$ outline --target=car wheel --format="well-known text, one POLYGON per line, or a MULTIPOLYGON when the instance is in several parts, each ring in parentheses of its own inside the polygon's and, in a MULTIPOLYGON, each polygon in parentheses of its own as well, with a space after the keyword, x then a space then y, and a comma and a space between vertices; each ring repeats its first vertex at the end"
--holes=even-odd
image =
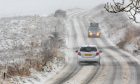
POLYGON ((97 61, 92 63, 96 64, 94 65, 100 65, 100 62, 97 61))

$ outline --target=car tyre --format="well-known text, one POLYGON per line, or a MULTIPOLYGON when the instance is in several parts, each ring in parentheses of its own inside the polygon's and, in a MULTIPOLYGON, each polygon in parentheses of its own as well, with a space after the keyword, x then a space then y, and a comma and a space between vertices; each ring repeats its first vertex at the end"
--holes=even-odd
POLYGON ((100 62, 96 61, 98 62, 94 62, 95 65, 99 65, 100 67, 100 62))

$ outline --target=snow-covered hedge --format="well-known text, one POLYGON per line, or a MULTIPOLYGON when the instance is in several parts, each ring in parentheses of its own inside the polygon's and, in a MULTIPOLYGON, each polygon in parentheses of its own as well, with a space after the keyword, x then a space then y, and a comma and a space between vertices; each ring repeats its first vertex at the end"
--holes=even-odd
POLYGON ((59 51, 60 48, 64 47, 65 44, 63 35, 65 30, 63 20, 63 18, 56 17, 52 16, 45 17, 37 15, 33 15, 35 16, 25 16, 1 18, 0 21, 0 68, 0 76, 5 78, 10 78, 14 76, 27 76, 31 75, 31 71, 30 69, 32 68, 38 71, 44 71, 44 66, 46 66, 48 61, 52 61, 55 57, 58 60, 63 60, 62 52, 59 51))

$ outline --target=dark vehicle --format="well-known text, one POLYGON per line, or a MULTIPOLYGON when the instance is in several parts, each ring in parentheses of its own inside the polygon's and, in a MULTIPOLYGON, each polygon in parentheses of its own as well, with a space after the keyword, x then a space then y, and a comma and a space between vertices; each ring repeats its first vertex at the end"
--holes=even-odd
POLYGON ((90 23, 90 25, 88 29, 88 37, 93 38, 98 38, 102 35, 101 34, 99 27, 99 24, 97 23, 90 23))
POLYGON ((67 15, 66 16, 66 11, 62 10, 56 10, 54 16, 57 17, 61 17, 65 18, 67 15))

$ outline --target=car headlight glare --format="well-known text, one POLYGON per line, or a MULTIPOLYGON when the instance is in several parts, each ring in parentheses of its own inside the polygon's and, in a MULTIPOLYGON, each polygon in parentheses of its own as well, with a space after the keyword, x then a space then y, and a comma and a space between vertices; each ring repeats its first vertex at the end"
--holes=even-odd
POLYGON ((91 32, 89 32, 89 34, 91 37, 93 33, 91 32))
POLYGON ((101 34, 98 32, 95 34, 98 36, 101 34))

